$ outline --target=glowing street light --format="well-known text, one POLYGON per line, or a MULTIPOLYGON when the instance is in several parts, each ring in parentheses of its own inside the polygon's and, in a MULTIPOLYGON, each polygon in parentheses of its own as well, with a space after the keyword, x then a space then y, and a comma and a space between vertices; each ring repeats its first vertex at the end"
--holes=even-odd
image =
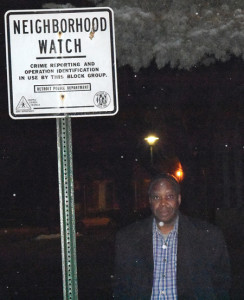
POLYGON ((182 166, 180 162, 179 161, 178 167, 175 172, 175 175, 178 181, 182 181, 184 177, 184 174, 182 166))
POLYGON ((145 139, 151 147, 152 146, 153 146, 158 139, 159 141, 159 138, 155 136, 152 135, 145 138, 145 139))
POLYGON ((153 147, 155 143, 159 140, 159 138, 153 135, 151 135, 143 139, 146 140, 150 147, 150 157, 151 163, 153 166, 153 147))

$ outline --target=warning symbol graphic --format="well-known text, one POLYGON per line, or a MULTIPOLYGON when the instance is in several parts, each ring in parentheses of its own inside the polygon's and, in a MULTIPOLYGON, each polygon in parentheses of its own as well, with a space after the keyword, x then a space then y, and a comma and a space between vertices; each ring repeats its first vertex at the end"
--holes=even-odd
POLYGON ((16 108, 16 111, 21 112, 25 111, 29 111, 32 110, 31 107, 28 102, 24 96, 22 96, 16 108))

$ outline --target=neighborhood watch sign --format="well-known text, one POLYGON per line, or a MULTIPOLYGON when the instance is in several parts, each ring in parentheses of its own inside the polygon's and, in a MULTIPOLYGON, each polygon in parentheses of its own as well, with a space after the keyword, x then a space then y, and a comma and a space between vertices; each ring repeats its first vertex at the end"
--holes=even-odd
POLYGON ((38 118, 52 118, 67 116, 94 116, 113 115, 117 113, 118 107, 116 67, 113 11, 109 8, 90 8, 86 9, 33 10, 9 11, 5 14, 5 22, 7 57, 9 108, 10 116, 15 119, 38 118))

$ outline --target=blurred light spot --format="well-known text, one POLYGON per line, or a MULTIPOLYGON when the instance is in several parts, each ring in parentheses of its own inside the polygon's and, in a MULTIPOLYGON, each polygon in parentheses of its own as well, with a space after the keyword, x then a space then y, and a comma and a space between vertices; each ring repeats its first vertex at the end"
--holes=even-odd
POLYGON ((184 174, 182 166, 180 162, 179 161, 178 168, 176 170, 174 175, 175 175, 178 180, 178 181, 182 181, 184 176, 184 174))
POLYGON ((159 140, 159 138, 155 136, 151 135, 143 139, 147 141, 149 145, 154 145, 157 140, 159 140))

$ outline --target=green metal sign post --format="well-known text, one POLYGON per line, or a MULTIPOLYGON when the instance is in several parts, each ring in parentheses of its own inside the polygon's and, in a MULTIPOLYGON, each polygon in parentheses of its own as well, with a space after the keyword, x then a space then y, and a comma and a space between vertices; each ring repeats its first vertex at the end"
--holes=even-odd
POLYGON ((62 253, 63 290, 64 300, 78 300, 77 266, 76 249, 76 241, 75 218, 74 199, 73 176, 72 142, 71 117, 66 117, 56 120, 57 128, 57 142, 58 162, 59 184, 60 218, 61 241, 62 253))
POLYGON ((107 7, 103 8, 85 8, 26 10, 13 10, 5 13, 6 58, 7 67, 9 116, 14 119, 31 119, 56 118, 59 185, 60 216, 62 257, 63 287, 64 300, 78 300, 75 217, 74 198, 72 146, 71 117, 81 117, 114 116, 118 111, 118 105, 114 24, 114 15, 113 10, 107 7), (56 40, 63 43, 54 45, 56 40), (48 19, 48 30, 46 25, 48 19))

